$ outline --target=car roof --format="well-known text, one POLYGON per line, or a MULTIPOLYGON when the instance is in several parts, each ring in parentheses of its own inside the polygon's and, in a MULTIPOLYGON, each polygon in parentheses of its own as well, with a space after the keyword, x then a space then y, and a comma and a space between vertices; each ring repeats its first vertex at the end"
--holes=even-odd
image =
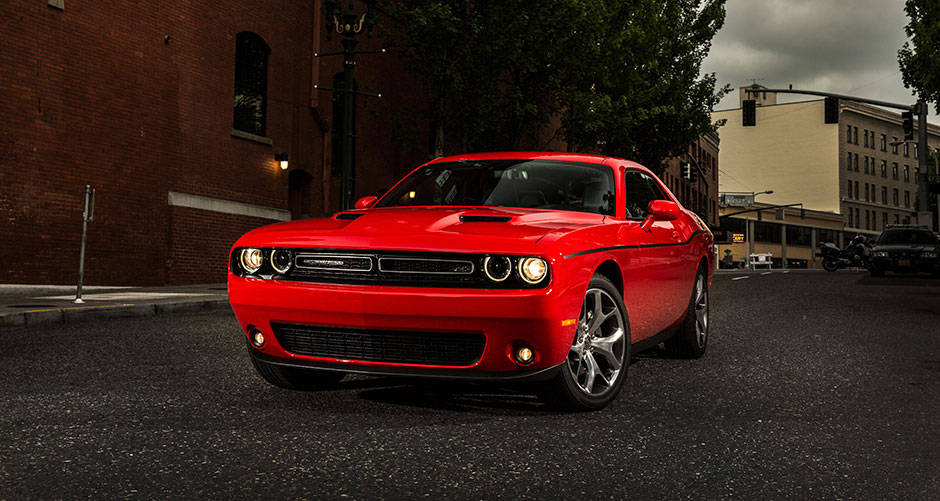
POLYGON ((425 164, 428 165, 445 162, 508 159, 531 159, 579 162, 609 165, 614 162, 628 164, 632 166, 643 167, 639 164, 625 159, 601 155, 580 153, 524 151, 511 151, 507 152, 488 152, 456 155, 436 158, 425 164))

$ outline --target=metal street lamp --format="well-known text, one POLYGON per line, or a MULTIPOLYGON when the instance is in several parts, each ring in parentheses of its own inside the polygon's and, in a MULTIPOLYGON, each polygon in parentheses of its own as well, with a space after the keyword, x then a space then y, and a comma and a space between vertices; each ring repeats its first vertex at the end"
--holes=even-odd
POLYGON ((333 89, 315 86, 317 89, 343 93, 343 106, 341 158, 341 209, 347 209, 353 206, 354 186, 354 168, 353 161, 355 132, 354 127, 354 94, 361 94, 381 98, 380 94, 357 91, 354 83, 355 55, 366 53, 384 53, 385 50, 355 51, 358 41, 355 37, 364 30, 369 37, 375 24, 374 17, 374 0, 359 0, 366 6, 364 11, 356 10, 353 0, 349 0, 343 12, 339 0, 324 0, 323 4, 327 27, 327 39, 331 40, 334 31, 342 37, 343 52, 315 54, 315 58, 342 54, 344 58, 344 83, 342 89, 333 89))

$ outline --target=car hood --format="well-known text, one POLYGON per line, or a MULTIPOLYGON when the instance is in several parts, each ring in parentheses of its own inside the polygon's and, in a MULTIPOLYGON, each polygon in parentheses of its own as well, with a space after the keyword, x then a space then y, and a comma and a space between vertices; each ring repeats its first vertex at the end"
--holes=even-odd
POLYGON ((606 215, 564 211, 525 209, 433 207, 391 207, 373 209, 344 211, 332 217, 301 220, 275 224, 256 229, 239 239, 236 246, 274 246, 343 249, 415 250, 443 252, 474 252, 528 253, 544 248, 566 234, 579 229, 604 223, 606 215))

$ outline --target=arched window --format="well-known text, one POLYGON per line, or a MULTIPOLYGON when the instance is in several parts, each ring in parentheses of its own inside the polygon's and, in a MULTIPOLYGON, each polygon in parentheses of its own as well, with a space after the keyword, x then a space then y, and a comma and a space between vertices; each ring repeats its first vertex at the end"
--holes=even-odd
POLYGON ((236 53, 234 95, 234 108, 233 129, 261 136, 266 134, 266 97, 267 65, 270 48, 260 36, 251 32, 240 32, 236 38, 236 53))

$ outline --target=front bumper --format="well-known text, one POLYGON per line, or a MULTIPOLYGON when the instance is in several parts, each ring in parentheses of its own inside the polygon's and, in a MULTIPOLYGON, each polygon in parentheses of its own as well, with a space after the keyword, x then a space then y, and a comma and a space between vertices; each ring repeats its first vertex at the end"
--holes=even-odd
POLYGON ((888 271, 913 273, 920 272, 934 273, 940 270, 940 261, 936 258, 926 258, 914 257, 908 258, 886 257, 876 257, 871 259, 871 268, 877 271, 888 271))
POLYGON ((232 307, 245 336, 250 325, 260 329, 267 340, 262 348, 251 348, 253 356, 264 362, 285 365, 376 374, 417 375, 470 379, 509 379, 536 375, 554 368, 565 360, 573 340, 583 292, 550 288, 529 290, 461 289, 305 283, 244 278, 229 274, 229 297, 232 307), (483 333, 485 341, 480 358, 469 365, 453 366, 307 356, 290 352, 281 345, 272 328, 272 323, 293 324, 353 329, 416 332, 483 333), (512 347, 524 342, 534 350, 535 358, 530 364, 521 365, 512 360, 512 347))

